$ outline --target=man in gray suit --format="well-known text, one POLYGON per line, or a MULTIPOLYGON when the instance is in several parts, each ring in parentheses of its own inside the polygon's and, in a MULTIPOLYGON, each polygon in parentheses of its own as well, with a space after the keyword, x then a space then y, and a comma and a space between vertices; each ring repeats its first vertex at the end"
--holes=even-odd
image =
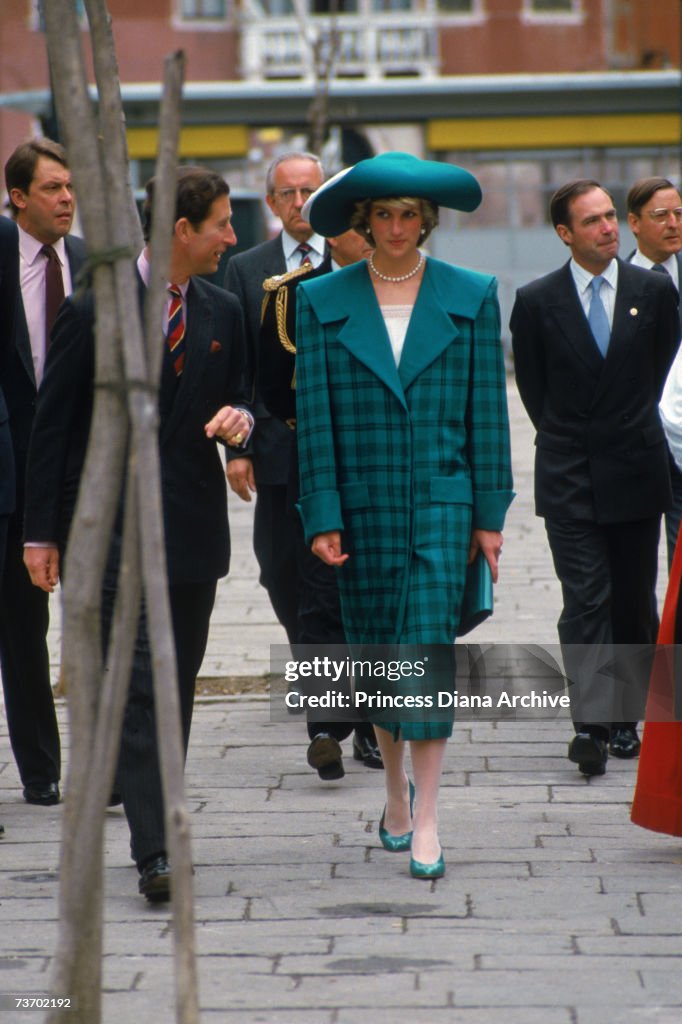
POLYGON ((272 162, 266 177, 266 203, 283 225, 278 236, 231 258, 228 263, 224 287, 237 296, 243 309, 257 429, 245 456, 228 454, 228 480, 232 489, 244 500, 251 500, 251 492, 257 492, 253 544, 260 571, 260 582, 266 588, 273 608, 291 643, 297 640, 298 584, 295 526, 287 493, 295 434, 267 412, 260 393, 259 376, 259 342, 264 279, 290 271, 305 261, 319 267, 325 255, 325 240, 315 233, 301 214, 302 206, 324 180, 324 172, 319 158, 307 152, 286 152, 272 162))
POLYGON ((49 805, 59 802, 60 740, 51 687, 47 641, 49 619, 47 594, 32 585, 23 561, 22 541, 25 467, 38 390, 42 377, 52 323, 62 299, 73 291, 74 280, 85 259, 85 246, 81 238, 69 235, 75 211, 70 172, 63 147, 50 139, 37 138, 17 146, 5 165, 5 178, 12 214, 18 229, 13 246, 18 275, 16 326, 6 359, 0 369, 0 385, 7 401, 16 468, 16 509, 9 525, 5 570, 0 591, 0 662, 10 738, 27 803, 49 805))
MULTIPOLYGON (((628 256, 628 261, 637 266, 669 274, 679 294, 682 275, 682 198, 678 189, 670 180, 662 177, 649 177, 638 180, 629 191, 627 198, 628 224, 637 241, 637 249, 628 256)), ((673 502, 672 507, 665 517, 668 565, 671 565, 682 516, 682 473, 671 456, 670 468, 673 502)))

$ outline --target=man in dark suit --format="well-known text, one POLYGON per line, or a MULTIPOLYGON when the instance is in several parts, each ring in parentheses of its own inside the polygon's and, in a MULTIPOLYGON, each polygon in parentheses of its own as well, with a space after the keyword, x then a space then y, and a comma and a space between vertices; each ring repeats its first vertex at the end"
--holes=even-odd
MULTIPOLYGON (((275 275, 264 282, 265 295, 259 345, 261 397, 268 411, 296 432, 295 384, 296 292, 299 283, 367 258, 373 249, 359 233, 351 230, 327 241, 331 252, 315 270, 307 263, 282 275, 275 275)), ((314 555, 304 540, 302 525, 295 507, 298 496, 298 464, 297 451, 294 445, 290 468, 288 507, 295 533, 298 592, 297 642, 294 646, 294 654, 298 645, 345 644, 336 571, 314 555)), ((323 780, 334 780, 344 776, 341 742, 353 731, 353 758, 372 768, 381 768, 383 764, 372 725, 368 722, 325 721, 315 717, 307 722, 309 741, 307 760, 323 780)))
MULTIPOLYGON (((254 422, 245 402, 245 351, 241 310, 233 296, 194 275, 215 272, 221 254, 236 241, 230 220, 229 188, 221 176, 204 168, 184 167, 178 172, 176 210, 164 328, 166 341, 159 399, 160 414, 159 441, 168 578, 185 751, 188 745, 196 678, 204 655, 217 580, 229 570, 229 546, 225 477, 215 438, 239 448, 248 437, 254 422)), ((55 326, 45 377, 40 392, 28 460, 25 529, 25 558, 34 584, 49 592, 56 583, 80 479, 90 425, 94 375, 93 300, 91 294, 65 303, 55 326)), ((131 831, 131 851, 140 872, 139 890, 152 902, 169 899, 170 871, 167 859, 149 644, 143 607, 136 642, 116 780, 131 831)), ((103 633, 108 637, 116 589, 121 520, 119 516, 103 588, 103 633)), ((138 257, 141 304, 150 271, 148 247, 138 257)), ((147 215, 151 212, 153 181, 148 184, 147 215)), ((147 216, 146 239, 151 230, 147 216)))
MULTIPOLYGON (((629 262, 645 269, 669 274, 678 292, 678 304, 682 277, 682 198, 678 189, 668 179, 661 177, 649 177, 637 181, 630 190, 627 197, 628 224, 637 241, 637 248, 627 258, 629 262)), ((668 568, 671 566, 682 514, 682 474, 671 455, 670 468, 673 501, 672 507, 666 514, 666 533, 668 568)))
POLYGON ((592 710, 604 708, 603 691, 616 692, 590 665, 586 652, 608 651, 612 645, 653 645, 656 636, 655 589, 660 518, 671 502, 667 447, 658 412, 661 391, 680 340, 677 295, 670 279, 616 259, 619 243, 618 221, 611 195, 595 181, 580 179, 561 187, 552 198, 550 212, 556 231, 573 256, 566 266, 518 290, 510 323, 518 389, 536 431, 535 490, 536 513, 544 517, 555 568, 562 586, 563 607, 558 626, 567 675, 572 682, 572 711, 576 733, 569 746, 569 757, 585 776, 604 774, 608 753, 631 758, 639 749, 635 722, 618 722, 592 710))
POLYGON ((25 466, 38 389, 43 374, 50 329, 62 298, 72 292, 74 280, 86 257, 83 240, 69 234, 74 214, 71 176, 62 145, 40 137, 17 146, 5 165, 5 178, 12 214, 19 229, 13 252, 19 275, 17 315, 13 342, 4 366, 0 370, 0 379, 8 404, 16 468, 17 506, 9 526, 5 576, 0 591, 0 660, 10 739, 27 803, 50 805, 58 802, 61 767, 59 734, 51 686, 47 634, 49 622, 48 595, 32 586, 23 561, 22 531, 25 466))
POLYGON ((287 485, 295 436, 281 421, 269 415, 262 401, 259 380, 261 365, 258 349, 263 299, 263 283, 266 278, 289 271, 307 261, 317 268, 325 256, 325 240, 314 232, 301 213, 304 203, 323 181, 324 173, 319 159, 310 153, 290 152, 279 156, 270 166, 266 180, 266 203, 282 223, 282 230, 277 237, 231 258, 226 271, 225 288, 237 295, 244 312, 250 371, 254 388, 254 410, 258 424, 246 457, 228 457, 228 480, 233 490, 245 500, 250 500, 252 491, 258 492, 254 520, 254 551, 260 568, 260 582, 266 588, 274 611, 290 642, 296 642, 298 609, 298 575, 296 569, 295 538, 291 518, 287 512, 287 485))

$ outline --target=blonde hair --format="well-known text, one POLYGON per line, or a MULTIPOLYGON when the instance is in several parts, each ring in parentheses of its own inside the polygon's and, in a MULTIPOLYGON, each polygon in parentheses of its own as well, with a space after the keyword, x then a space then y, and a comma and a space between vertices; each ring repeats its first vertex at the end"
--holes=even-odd
POLYGON ((350 222, 350 226, 375 245, 375 241, 370 228, 369 219, 373 203, 380 203, 391 208, 408 209, 419 208, 423 222, 419 240, 420 244, 426 240, 438 223, 439 217, 437 204, 427 199, 412 197, 375 197, 357 201, 350 222))

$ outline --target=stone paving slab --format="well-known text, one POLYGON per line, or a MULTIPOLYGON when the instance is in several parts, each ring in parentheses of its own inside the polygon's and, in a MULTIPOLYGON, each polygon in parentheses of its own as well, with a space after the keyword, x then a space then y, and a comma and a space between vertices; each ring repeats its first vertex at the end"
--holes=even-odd
MULTIPOLYGON (((266 695, 251 694, 198 699, 186 775, 191 827, 202 1024, 501 1024, 679 1024, 682 1020, 682 841, 636 829, 628 819, 637 763, 610 761, 606 777, 585 781, 565 757, 571 727, 566 720, 458 721, 445 762, 440 827, 448 869, 444 880, 423 883, 409 878, 408 856, 387 854, 378 844, 377 827, 384 800, 381 774, 353 761, 349 741, 344 742, 345 779, 324 785, 305 763, 307 735, 301 716, 273 723, 266 695)), ((7 831, 0 848, 0 993, 47 994, 58 934, 59 832, 63 808, 30 808, 23 802, 3 719, 0 714, 0 818, 7 831)), ((106 813, 104 1024, 170 1024, 174 1019, 172 928, 168 907, 149 907, 136 893, 137 874, 130 860, 127 827, 120 809, 106 813)), ((555 644, 560 598, 541 523, 532 516, 532 437, 513 389, 510 393, 517 498, 510 512, 494 617, 475 633, 477 643, 555 644)), ((253 507, 229 501, 234 553, 231 575, 220 584, 202 676, 257 677, 269 671, 269 645, 284 642, 259 583, 250 541, 253 507)), ((51 651, 55 679, 59 663, 59 610, 54 600, 51 651)), ((1 1007, 1 1024, 26 1024, 41 1017, 1 1007)), ((67 708, 59 701, 59 716, 68 760, 67 708)))
MULTIPOLYGON (((547 785, 539 807, 533 787, 514 785, 520 757, 498 766, 502 795, 497 802, 486 799, 490 789, 475 772, 465 786, 457 770, 457 739, 449 746, 441 831, 449 871, 439 882, 419 883, 408 877, 406 856, 386 854, 377 843, 376 826, 382 777, 351 762, 346 780, 332 787, 301 771, 299 731, 285 726, 277 747, 281 788, 272 793, 267 778, 248 780, 249 760, 232 766, 213 741, 216 715, 225 725, 224 747, 232 743, 228 704, 198 702, 187 776, 192 813, 195 896, 203 1021, 334 1023, 364 1019, 402 1022, 589 1024, 679 1023, 682 1018, 681 842, 635 829, 626 816, 635 769, 606 775, 610 785, 583 784, 563 762, 563 725, 556 723, 553 736, 555 795, 587 794, 591 802, 547 802, 547 785)), ((30 808, 14 796, 2 809, 7 834, 0 847, 0 911, 6 924, 0 939, 0 992, 46 993, 57 934, 58 829, 62 808, 30 808)), ((173 969, 169 910, 146 906, 136 893, 136 874, 128 855, 126 826, 120 811, 108 814, 105 919, 105 1024, 126 1019, 152 1024, 173 1020, 173 969)), ((263 727, 260 702, 240 703, 241 751, 263 727)), ((8 766, 7 736, 0 736, 0 754, 8 766)), ((3 1013, 0 1019, 25 1024, 26 1017, 3 1013)))

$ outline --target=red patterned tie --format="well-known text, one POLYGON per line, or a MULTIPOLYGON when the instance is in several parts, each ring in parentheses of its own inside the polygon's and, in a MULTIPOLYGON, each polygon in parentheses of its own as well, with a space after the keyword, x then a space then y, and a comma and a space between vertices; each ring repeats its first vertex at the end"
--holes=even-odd
POLYGON ((167 341, 176 375, 180 376, 183 372, 185 357, 185 325, 181 292, 179 286, 171 284, 167 289, 171 297, 168 315, 168 322, 167 341))
POLYGON ((295 251, 301 254, 299 266, 302 266, 306 264, 311 264, 311 260, 309 254, 312 250, 311 246, 304 242, 298 245, 295 251))

